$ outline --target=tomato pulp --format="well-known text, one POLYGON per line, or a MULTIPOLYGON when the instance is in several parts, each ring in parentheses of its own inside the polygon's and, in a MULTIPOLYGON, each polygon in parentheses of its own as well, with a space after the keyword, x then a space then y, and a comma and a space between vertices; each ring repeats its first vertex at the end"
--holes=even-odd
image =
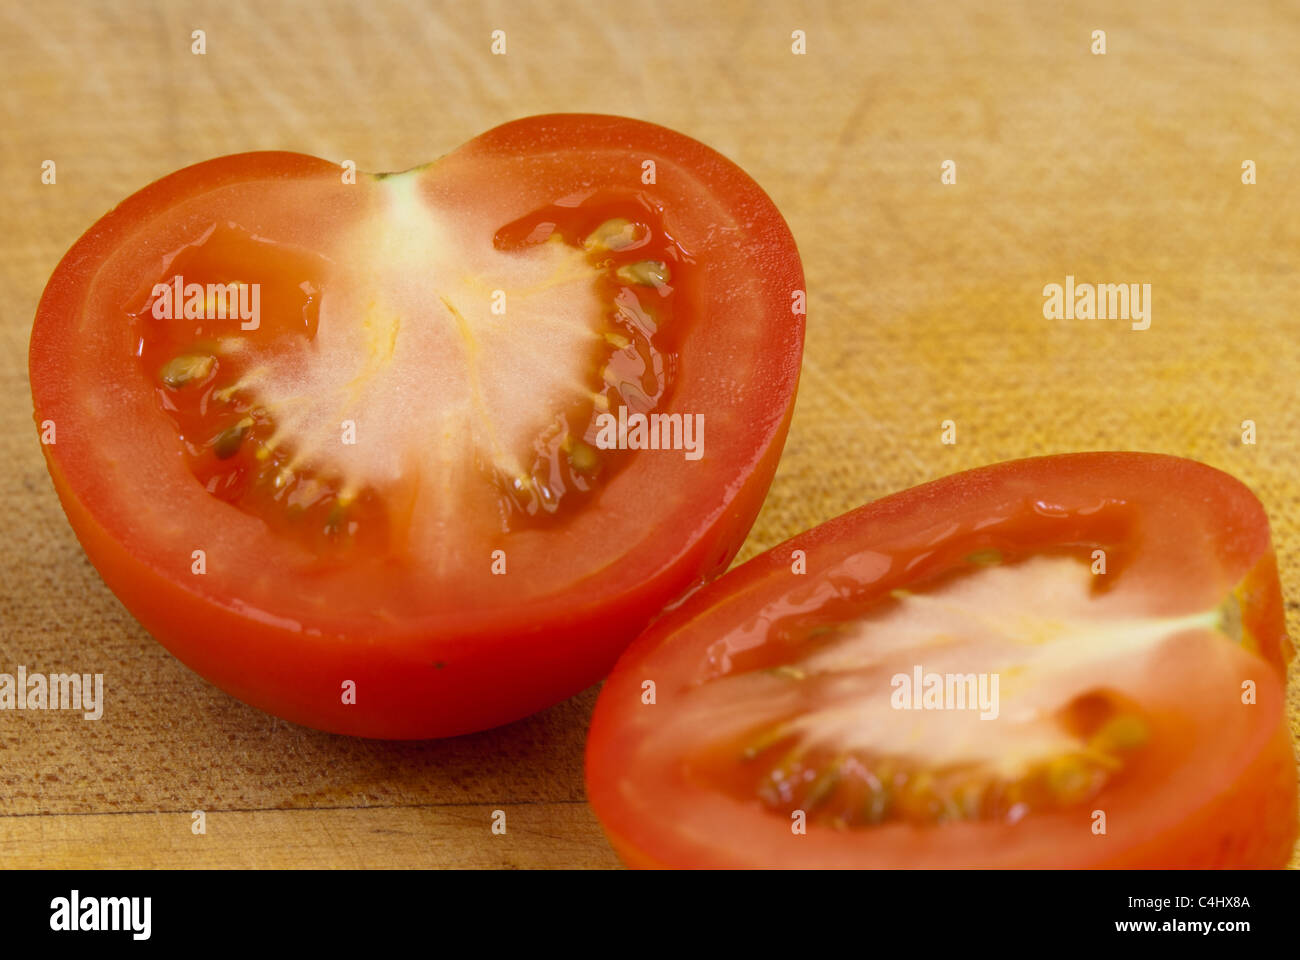
POLYGON ((484 729, 544 708, 600 679, 630 639, 666 604, 725 569, 754 520, 784 443, 798 378, 803 334, 803 276, 791 234, 771 201, 743 171, 704 145, 658 126, 614 117, 557 114, 506 123, 435 162, 398 175, 357 175, 326 161, 290 153, 245 153, 184 168, 133 195, 89 229, 58 265, 38 308, 29 351, 35 415, 49 469, 68 518, 96 569, 139 621, 188 666, 246 702, 313 728, 377 737, 435 737, 484 729))
POLYGON ((648 629, 625 653, 600 694, 588 743, 589 799, 616 848, 631 865, 681 867, 1282 867, 1296 838, 1296 772, 1284 710, 1285 667, 1291 655, 1267 519, 1256 497, 1236 479, 1196 462, 1148 453, 1085 453, 1000 464, 942 479, 877 501, 796 537, 705 587, 648 629))

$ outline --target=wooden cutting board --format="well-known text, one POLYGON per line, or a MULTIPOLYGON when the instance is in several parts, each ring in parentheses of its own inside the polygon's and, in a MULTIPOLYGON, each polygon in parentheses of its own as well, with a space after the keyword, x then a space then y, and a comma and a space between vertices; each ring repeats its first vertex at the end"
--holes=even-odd
POLYGON ((1295 118, 1300 22, 1280 4, 809 3, 587 2, 123 2, 93 6, 57 1, 0 8, 0 157, 4 188, 0 241, 0 453, 7 534, 0 542, 0 669, 104 672, 108 689, 105 718, 93 723, 60 713, 0 714, 0 866, 614 866, 617 862, 584 801, 581 749, 595 690, 505 729, 443 742, 400 744, 356 741, 296 728, 236 702, 180 666, 132 620, 91 569, 60 512, 32 430, 25 361, 31 318, 49 272, 78 235, 121 198, 175 168, 224 153, 289 148, 379 171, 412 167, 509 118, 558 110, 618 113, 662 123, 711 144, 751 172, 787 216, 803 254, 810 296, 804 376, 784 461, 741 559, 874 497, 967 467, 1028 455, 1108 447, 1191 455, 1235 474, 1256 489, 1272 516, 1292 636, 1300 636, 1300 444, 1295 427, 1300 319, 1293 282, 1300 245, 1300 131, 1295 118), (1045 320, 1042 288, 1069 275, 1083 282, 1152 284, 1152 325, 1138 332, 1123 320, 1045 320), (507 55, 490 54, 490 33, 506 30, 507 55), (940 444, 940 423, 956 421, 958 444, 940 444), (489 832, 495 809, 507 811, 507 835, 489 832), (57 184, 40 183, 42 161, 57 162, 57 184), (206 55, 191 53, 192 30, 206 30, 206 55), (1258 443, 1240 442, 1244 419, 1257 422, 1258 443), (191 833, 194 810, 207 811, 206 835, 191 833), (806 55, 792 53, 792 31, 806 31, 806 55), (1093 30, 1105 30, 1107 53, 1093 54, 1093 30), (1242 184, 1244 160, 1256 163, 1257 184, 1242 184), (941 183, 944 162, 953 161, 957 182, 941 183))

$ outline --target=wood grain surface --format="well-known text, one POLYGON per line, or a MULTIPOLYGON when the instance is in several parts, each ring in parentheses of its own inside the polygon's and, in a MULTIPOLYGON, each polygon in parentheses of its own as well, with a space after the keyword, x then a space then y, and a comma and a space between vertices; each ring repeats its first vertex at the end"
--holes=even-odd
POLYGON ((765 187, 790 222, 804 260, 810 296, 804 376, 784 461, 741 560, 869 499, 967 467, 1026 455, 1099 448, 1155 450, 1200 458, 1249 482, 1271 513, 1292 636, 1300 635, 1300 437, 1296 434, 1300 330, 1294 279, 1300 244, 1300 118, 1296 111, 1300 7, 1280 2, 947 3, 613 2, 197 2, 34 3, 0 0, 0 483, 6 515, 0 549, 0 670, 104 672, 108 704, 97 723, 62 712, 0 713, 0 866, 617 866, 583 798, 582 745, 595 690, 507 728, 439 743, 397 744, 350 740, 293 727, 234 701, 179 665, 132 620, 90 567, 57 505, 31 424, 25 349, 37 300, 60 255, 118 200, 177 167, 226 153, 273 148, 303 151, 371 170, 407 169, 507 119, 555 110, 617 113, 666 124, 723 151, 765 187), (1152 283, 1152 328, 1136 333, 1123 321, 1045 321, 1041 288, 1070 274, 1088 281, 1152 283), (938 442, 944 419, 959 424, 955 447, 938 442), (1240 443, 1242 420, 1257 421, 1258 444, 1240 443), (507 31, 507 56, 489 52, 494 29, 507 31), (207 31, 207 54, 190 53, 192 30, 207 31), (1256 161, 1258 184, 1241 184, 1242 161, 1256 161), (57 184, 40 183, 42 161, 57 162, 57 184), (807 31, 807 54, 791 53, 794 29, 807 31), (1096 29, 1107 31, 1107 54, 1089 52, 1096 29), (507 834, 490 832, 493 810, 506 811, 507 834), (940 184, 941 163, 955 161, 957 183, 940 184), (206 835, 191 833, 194 810, 206 811, 206 835))

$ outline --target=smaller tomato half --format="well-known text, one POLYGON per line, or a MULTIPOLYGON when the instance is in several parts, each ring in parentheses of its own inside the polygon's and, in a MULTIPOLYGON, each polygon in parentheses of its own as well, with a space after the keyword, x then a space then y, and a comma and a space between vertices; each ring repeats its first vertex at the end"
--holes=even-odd
POLYGON ((1193 461, 1147 453, 1086 453, 1010 462, 955 475, 882 499, 806 532, 710 584, 651 627, 623 656, 598 699, 587 748, 589 799, 616 848, 629 865, 669 867, 1282 867, 1296 838, 1296 770, 1283 708, 1286 665, 1291 654, 1266 516, 1255 496, 1233 477, 1193 461))
POLYGON ((385 738, 445 737, 508 722, 555 703, 604 677, 623 648, 663 606, 726 569, 756 516, 780 456, 798 381, 803 333, 803 276, 792 237, 775 205, 741 169, 701 143, 656 125, 610 116, 548 115, 510 122, 406 173, 366 175, 302 154, 248 152, 179 170, 126 199, 75 243, 51 277, 32 326, 30 372, 36 422, 55 489, 90 560, 138 620, 185 663, 235 696, 287 719, 330 731, 385 738))

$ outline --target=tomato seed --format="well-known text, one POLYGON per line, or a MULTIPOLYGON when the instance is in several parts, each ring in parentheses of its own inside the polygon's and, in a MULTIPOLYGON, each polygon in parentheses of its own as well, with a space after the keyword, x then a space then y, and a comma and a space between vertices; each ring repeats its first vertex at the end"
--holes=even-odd
POLYGON ((586 474, 594 472, 600 466, 600 458, 594 448, 580 440, 573 440, 567 451, 569 461, 574 470, 586 474))
POLYGON ((643 225, 634 223, 624 218, 614 218, 604 222, 583 241, 584 248, 589 251, 607 250, 617 251, 640 245, 648 238, 648 230, 643 225))
POLYGON ((211 372, 215 362, 215 357, 205 354, 183 354, 169 360, 163 367, 160 374, 161 381, 169 388, 178 389, 193 381, 205 379, 211 372))
POLYGON ((616 276, 623 282, 641 285, 660 287, 666 285, 670 279, 670 271, 666 263, 659 261, 642 261, 637 263, 622 265, 616 272, 616 276))
POLYGON ((238 453, 248 428, 252 423, 248 421, 241 421, 235 425, 224 430, 215 437, 212 446, 214 454, 220 459, 228 459, 238 453))

